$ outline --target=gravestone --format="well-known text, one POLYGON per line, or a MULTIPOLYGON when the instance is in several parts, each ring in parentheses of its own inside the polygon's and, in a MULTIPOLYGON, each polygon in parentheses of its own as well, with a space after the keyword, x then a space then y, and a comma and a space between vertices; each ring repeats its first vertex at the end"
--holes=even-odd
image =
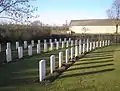
POLYGON ((72 48, 74 44, 72 43, 75 41, 71 40, 71 46, 72 48))
POLYGON ((41 49, 40 44, 37 44, 37 54, 40 54, 41 53, 41 49))
POLYGON ((53 72, 55 69, 55 55, 51 55, 50 58, 50 67, 51 71, 50 69, 51 74, 53 74, 53 72))
POLYGON ((73 62, 74 54, 74 47, 71 47, 71 59, 73 62))
POLYGON ((63 67, 62 66, 63 58, 63 52, 59 52, 59 68, 63 67))
POLYGON ((18 57, 19 59, 23 58, 23 47, 18 47, 18 57))
POLYGON ((44 52, 45 52, 49 51, 47 49, 47 43, 44 43, 44 52))
POLYGON ((24 49, 28 48, 27 47, 27 41, 24 41, 24 49))
POLYGON ((52 39, 49 39, 49 43, 53 42, 52 41, 52 39))
POLYGON ((44 80, 46 76, 46 61, 45 60, 41 60, 39 63, 39 80, 40 82, 44 80))
POLYGON ((32 56, 32 45, 29 45, 28 48, 28 55, 31 56, 32 56))
POLYGON ((66 63, 68 63, 69 59, 69 49, 66 49, 66 63))
POLYGON ((47 41, 48 40, 44 39, 44 43, 47 43, 47 41))
POLYGON ((62 41, 61 37, 59 40, 59 43, 63 42, 62 41))
POLYGON ((102 42, 100 41, 99 45, 100 43, 100 47, 102 47, 102 42))
POLYGON ((104 39, 102 42, 102 46, 104 47, 104 39))
POLYGON ((87 38, 87 52, 89 52, 89 40, 87 38))
POLYGON ((95 40, 93 43, 93 51, 95 49, 96 45, 95 44, 95 40))
POLYGON ((83 43, 83 51, 82 51, 84 55, 85 51, 85 43, 83 43))
POLYGON ((59 47, 59 42, 56 42, 56 48, 58 51, 59 47))
POLYGON ((19 42, 16 42, 16 48, 17 50, 19 46, 19 42))
POLYGON ((66 46, 68 49, 69 45, 69 41, 66 42, 66 46))
POLYGON ((69 44, 71 42, 71 38, 69 38, 69 44))
POLYGON ((64 41, 62 41, 62 48, 64 48, 64 41))
POLYGON ((98 41, 96 41, 96 48, 98 48, 99 44, 98 45, 98 41))
POLYGON ((92 51, 92 42, 90 42, 90 51, 92 51))
POLYGON ((54 39, 55 43, 57 42, 57 39, 54 39))
POLYGON ((8 62, 12 61, 12 58, 11 49, 6 49, 6 61, 8 62))
POLYGON ((51 41, 50 45, 50 49, 52 52, 53 48, 53 43, 51 41))
POLYGON ((67 39, 65 38, 64 38, 64 42, 65 44, 67 39))
POLYGON ((82 47, 81 40, 79 40, 79 55, 83 54, 82 53, 82 47))
POLYGON ((9 41, 7 44, 7 49, 11 49, 11 43, 9 41))
POLYGON ((34 40, 31 40, 31 44, 33 48, 34 46, 34 40))
POLYGON ((75 46, 75 57, 79 56, 78 55, 78 46, 75 46))
POLYGON ((41 42, 39 39, 38 42, 39 46, 41 42))

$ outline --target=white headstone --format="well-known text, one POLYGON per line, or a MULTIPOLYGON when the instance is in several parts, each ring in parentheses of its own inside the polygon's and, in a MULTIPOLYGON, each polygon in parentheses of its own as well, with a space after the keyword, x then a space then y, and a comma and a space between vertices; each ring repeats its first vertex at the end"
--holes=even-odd
POLYGON ((79 56, 78 55, 78 46, 75 46, 75 57, 79 56))
POLYGON ((73 47, 74 43, 73 45, 73 40, 71 40, 71 47, 73 47))
POLYGON ((55 43, 57 42, 57 39, 54 39, 55 43))
POLYGON ((32 56, 32 45, 29 45, 28 48, 28 55, 31 56, 32 56))
POLYGON ((41 42, 39 39, 38 42, 39 46, 41 42))
POLYGON ((17 50, 19 46, 19 42, 16 42, 16 48, 17 50))
POLYGON ((59 42, 56 42, 56 48, 58 51, 59 47, 59 42))
POLYGON ((49 51, 47 49, 47 43, 44 43, 44 52, 45 52, 49 51))
POLYGON ((11 43, 9 41, 7 44, 7 49, 11 49, 11 43))
POLYGON ((50 58, 50 67, 51 71, 50 69, 52 75, 53 73, 53 72, 55 69, 55 55, 51 55, 50 58))
POLYGON ((79 46, 81 43, 81 38, 79 41, 79 46))
POLYGON ((37 44, 37 54, 40 54, 41 53, 41 49, 40 44, 37 44))
POLYGON ((84 55, 85 51, 85 43, 83 43, 83 51, 82 51, 84 55))
POLYGON ((59 68, 63 67, 62 66, 63 58, 63 52, 59 52, 59 68))
POLYGON ((96 45, 95 44, 95 40, 93 43, 93 51, 95 49, 96 45))
POLYGON ((105 46, 104 41, 103 39, 102 46, 105 46))
POLYGON ((75 40, 75 46, 79 45, 78 44, 78 42, 77 44, 78 40, 75 40))
POLYGON ((12 61, 12 58, 11 49, 6 49, 6 61, 8 62, 12 61))
POLYGON ((69 59, 69 49, 66 49, 66 63, 68 63, 69 59))
POLYGON ((69 41, 66 42, 66 47, 69 47, 69 41))
POLYGON ((44 38, 44 43, 48 43, 47 42, 44 38))
POLYGON ((49 43, 53 42, 52 41, 52 39, 49 39, 49 43))
POLYGON ((53 48, 53 43, 51 41, 50 45, 50 49, 52 52, 53 48))
POLYGON ((18 56, 19 60, 21 58, 23 58, 23 47, 18 47, 18 56))
POLYGON ((108 40, 108 45, 110 45, 110 40, 108 40))
POLYGON ((46 61, 45 60, 41 60, 39 63, 39 80, 40 82, 44 80, 46 76, 46 61))
POLYGON ((31 40, 31 44, 33 48, 34 46, 34 40, 31 40))
POLYGON ((74 57, 74 47, 71 47, 71 61, 74 57))
POLYGON ((89 40, 87 38, 87 52, 89 52, 89 40))
POLYGON ((98 48, 99 44, 98 45, 98 41, 96 41, 96 48, 98 48))
POLYGON ((84 39, 83 42, 84 46, 83 44, 84 48, 83 52, 84 50, 84 54, 87 50, 86 43, 86 39, 84 39))
POLYGON ((90 51, 92 51, 92 42, 90 42, 90 51))
POLYGON ((71 42, 71 38, 69 38, 69 44, 71 42))
POLYGON ((83 54, 82 53, 82 46, 80 42, 79 44, 79 55, 83 54))
POLYGON ((100 40, 100 47, 102 47, 102 42, 100 40))
POLYGON ((27 47, 27 41, 24 41, 24 49, 28 48, 27 47))
POLYGON ((64 41, 62 41, 62 48, 64 48, 64 41))
POLYGON ((66 43, 66 38, 64 38, 64 42, 66 43))
POLYGON ((105 40, 105 46, 107 46, 107 40, 105 40))
POLYGON ((59 40, 59 43, 63 42, 62 41, 61 37, 59 40))

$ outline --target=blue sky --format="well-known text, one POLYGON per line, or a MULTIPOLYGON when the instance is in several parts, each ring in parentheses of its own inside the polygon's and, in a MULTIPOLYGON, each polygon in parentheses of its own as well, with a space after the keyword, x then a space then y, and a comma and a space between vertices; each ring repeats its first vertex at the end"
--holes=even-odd
POLYGON ((53 25, 54 24, 62 24, 66 22, 64 21, 68 20, 68 22, 71 20, 76 19, 74 20, 85 19, 107 18, 106 10, 111 7, 111 5, 113 1, 114 0, 37 0, 32 3, 33 5, 38 7, 38 11, 35 13, 37 14, 41 15, 40 16, 39 20, 43 22, 44 23, 53 25))

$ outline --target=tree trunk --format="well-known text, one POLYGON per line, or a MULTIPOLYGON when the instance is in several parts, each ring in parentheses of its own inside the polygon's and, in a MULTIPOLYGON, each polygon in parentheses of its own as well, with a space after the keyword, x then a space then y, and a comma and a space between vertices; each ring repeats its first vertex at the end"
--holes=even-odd
POLYGON ((118 34, 118 24, 116 24, 116 34, 118 34))
POLYGON ((116 24, 116 33, 115 38, 116 44, 118 41, 117 40, 118 28, 118 24, 116 24))

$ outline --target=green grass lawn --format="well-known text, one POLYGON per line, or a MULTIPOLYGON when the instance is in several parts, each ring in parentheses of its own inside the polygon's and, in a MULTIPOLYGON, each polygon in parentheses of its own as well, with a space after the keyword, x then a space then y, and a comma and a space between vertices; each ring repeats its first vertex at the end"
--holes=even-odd
POLYGON ((57 63, 56 63, 58 66, 58 55, 59 51, 63 51, 65 55, 65 49, 62 49, 58 51, 54 51, 47 53, 43 54, 28 58, 25 58, 12 63, 7 64, 2 67, 0 67, 0 91, 120 91, 120 55, 120 45, 114 45, 112 46, 106 47, 101 49, 97 49, 97 50, 93 52, 88 54, 83 58, 82 58, 76 62, 61 75, 53 82, 50 84, 45 85, 43 84, 38 83, 38 63, 41 59, 45 59, 47 62, 47 74, 49 71, 49 58, 51 54, 57 55, 56 56, 57 60, 56 58, 57 63))

